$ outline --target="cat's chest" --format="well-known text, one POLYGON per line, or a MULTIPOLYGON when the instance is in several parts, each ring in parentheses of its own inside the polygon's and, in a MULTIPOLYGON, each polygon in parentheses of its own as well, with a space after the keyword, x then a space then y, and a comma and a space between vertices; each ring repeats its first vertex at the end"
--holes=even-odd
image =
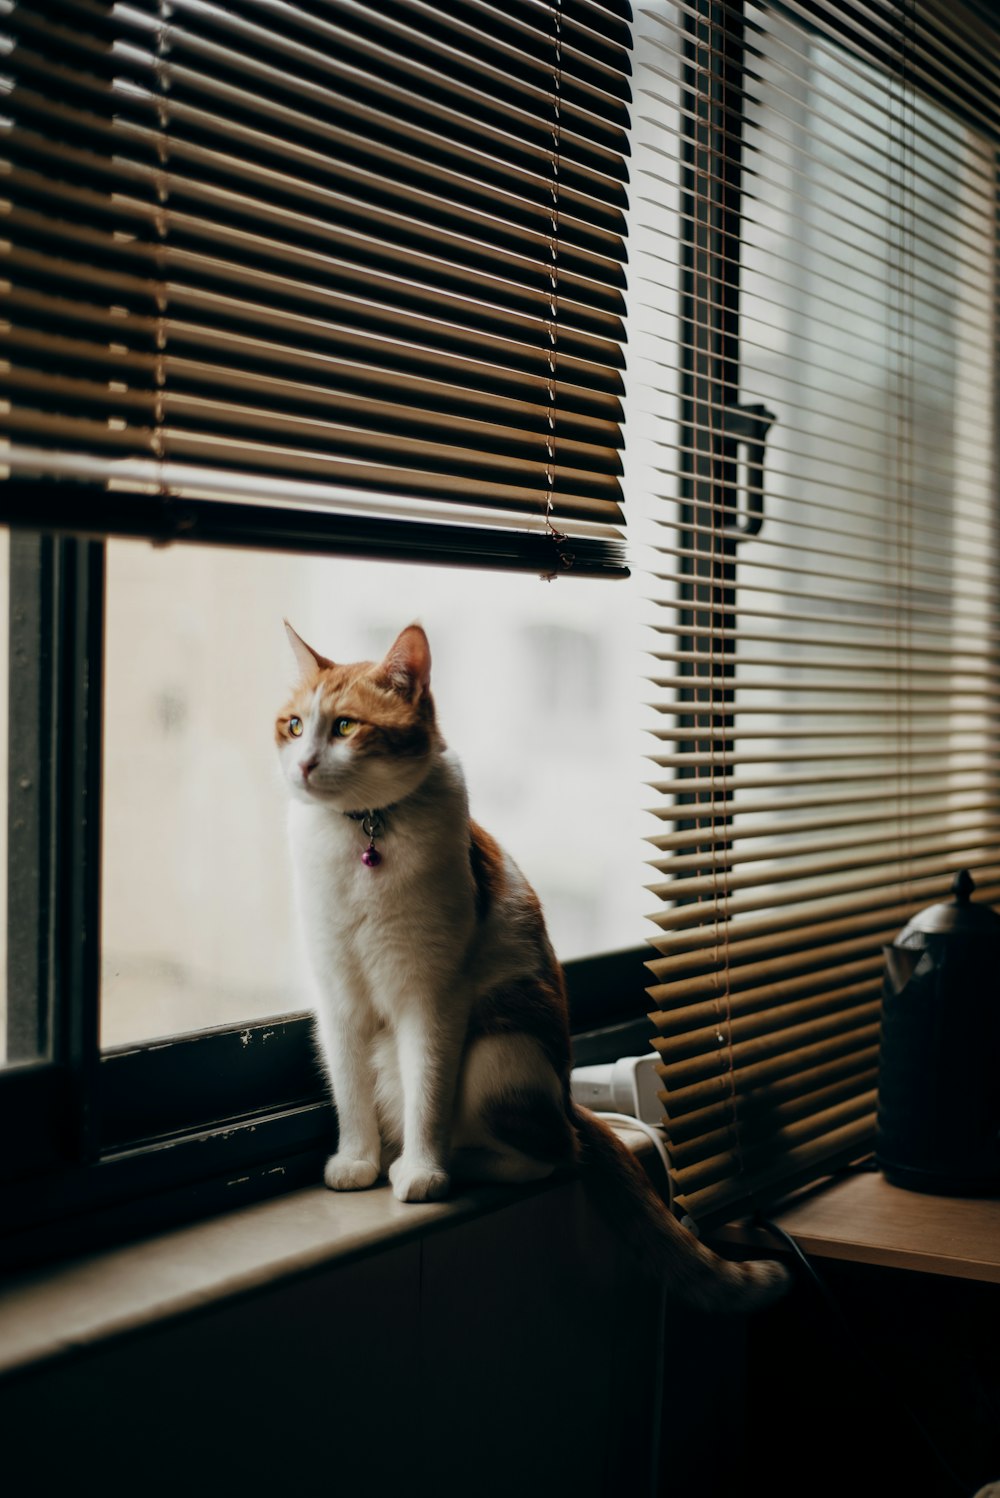
POLYGON ((297 893, 308 914, 324 913, 339 924, 355 920, 359 914, 390 909, 403 896, 408 879, 408 859, 398 836, 393 839, 395 856, 387 856, 383 846, 374 861, 364 859, 368 841, 356 821, 344 818, 342 824, 330 816, 314 817, 293 814, 291 822, 291 843, 297 893))
POLYGON ((378 861, 369 864, 363 857, 369 842, 357 822, 345 817, 309 815, 309 807, 294 810, 290 825, 295 890, 309 940, 341 942, 384 940, 390 933, 453 918, 472 896, 467 866, 448 843, 428 835, 426 830, 395 826, 378 843, 378 861))

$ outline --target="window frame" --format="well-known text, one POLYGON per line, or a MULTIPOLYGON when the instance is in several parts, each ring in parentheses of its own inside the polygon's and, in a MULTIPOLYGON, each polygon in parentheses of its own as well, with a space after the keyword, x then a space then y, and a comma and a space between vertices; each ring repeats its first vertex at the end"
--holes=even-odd
POLYGON ((9 1138, 25 1140, 24 1146, 0 1163, 0 1179, 92 1157, 95 1117, 92 1101, 97 1058, 101 725, 104 546, 40 537, 23 552, 14 540, 10 606, 13 656, 25 657, 10 683, 8 821, 17 828, 16 798, 30 792, 32 803, 22 835, 18 831, 9 852, 26 858, 18 888, 27 888, 28 923, 8 946, 8 967, 16 972, 14 1024, 23 1031, 26 1010, 34 1009, 40 1056, 3 1069, 0 1114, 9 1138), (25 677, 29 677, 40 712, 21 743, 22 717, 16 716, 25 677), (25 985, 25 971, 35 973, 35 995, 25 985), (33 572, 29 560, 34 546, 37 565, 33 572), (34 665, 29 661, 32 645, 38 653, 34 665))
MULTIPOLYGON (((336 1143, 336 1114, 315 1052, 310 1015, 301 1013, 166 1038, 140 1046, 121 1047, 99 1055, 86 1115, 102 1135, 88 1158, 67 1106, 66 1069, 54 1063, 30 1063, 0 1072, 0 1116, 10 1140, 42 1139, 48 1147, 27 1157, 18 1149, 19 1176, 1 1188, 0 1270, 21 1268, 121 1241, 149 1231, 243 1205, 320 1181, 323 1162, 336 1143)), ((622 1000, 629 990, 642 1000, 643 947, 566 964, 569 991, 596 1006, 601 996, 616 995, 619 1007, 618 1021, 572 1034, 574 1063, 591 1064, 648 1052, 650 1023, 622 1000)))

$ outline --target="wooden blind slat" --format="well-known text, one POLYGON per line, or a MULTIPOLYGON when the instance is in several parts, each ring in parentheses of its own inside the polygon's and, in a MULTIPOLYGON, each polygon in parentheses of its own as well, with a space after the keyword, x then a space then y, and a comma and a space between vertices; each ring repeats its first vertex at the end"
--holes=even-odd
POLYGON ((877 1047, 870 1047, 856 1065, 854 1058, 842 1058, 824 1067, 811 1069, 798 1077, 775 1083, 766 1090, 764 1105, 755 1103, 753 1096, 737 1096, 677 1119, 671 1129, 671 1160, 679 1170, 707 1154, 735 1146, 739 1139, 771 1135, 786 1122, 801 1118, 851 1097, 864 1096, 874 1087, 877 1079, 877 1047))
POLYGON ((3 309, 14 354, 2 378, 9 407, 0 518, 21 525, 34 484, 40 525, 80 514, 81 535, 122 523, 124 495, 134 493, 136 522, 161 524, 147 492, 185 504, 184 539, 199 540, 198 513, 218 538, 226 499, 243 537, 253 504, 273 541, 296 528, 263 518, 267 506, 306 506, 297 523, 314 547, 325 509, 334 548, 366 524, 365 545, 399 556, 401 534, 386 519, 405 512, 418 554, 510 565, 519 547, 525 569, 558 572, 623 577, 621 447, 626 180, 631 91, 628 8, 571 0, 502 9, 482 0, 460 0, 443 16, 419 0, 396 0, 387 11, 351 0, 104 4, 104 0, 15 0, 0 22, 8 83, 2 144, 8 221, 0 253, 3 309), (83 507, 100 483, 115 501, 83 507), (80 485, 76 507, 60 489, 80 485))

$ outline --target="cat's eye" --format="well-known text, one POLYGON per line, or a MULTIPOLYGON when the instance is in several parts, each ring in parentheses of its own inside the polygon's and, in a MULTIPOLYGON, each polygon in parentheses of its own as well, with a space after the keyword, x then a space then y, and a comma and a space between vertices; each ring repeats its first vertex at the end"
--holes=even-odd
POLYGON ((337 737, 348 737, 357 729, 358 725, 357 720, 342 717, 335 720, 333 734, 337 737))
POLYGON ((288 721, 288 728, 289 734, 293 737, 301 737, 303 730, 303 725, 301 719, 295 716, 291 716, 288 721))

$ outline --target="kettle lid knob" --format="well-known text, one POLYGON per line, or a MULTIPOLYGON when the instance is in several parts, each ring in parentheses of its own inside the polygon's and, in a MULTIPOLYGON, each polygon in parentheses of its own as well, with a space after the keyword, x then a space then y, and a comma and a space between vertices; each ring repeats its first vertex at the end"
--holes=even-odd
POLYGON ((896 938, 896 946, 924 948, 927 934, 937 936, 962 936, 981 935, 1000 940, 1000 913, 989 906, 970 900, 976 884, 968 870, 963 868, 957 872, 951 882, 952 900, 932 905, 914 915, 896 938))

